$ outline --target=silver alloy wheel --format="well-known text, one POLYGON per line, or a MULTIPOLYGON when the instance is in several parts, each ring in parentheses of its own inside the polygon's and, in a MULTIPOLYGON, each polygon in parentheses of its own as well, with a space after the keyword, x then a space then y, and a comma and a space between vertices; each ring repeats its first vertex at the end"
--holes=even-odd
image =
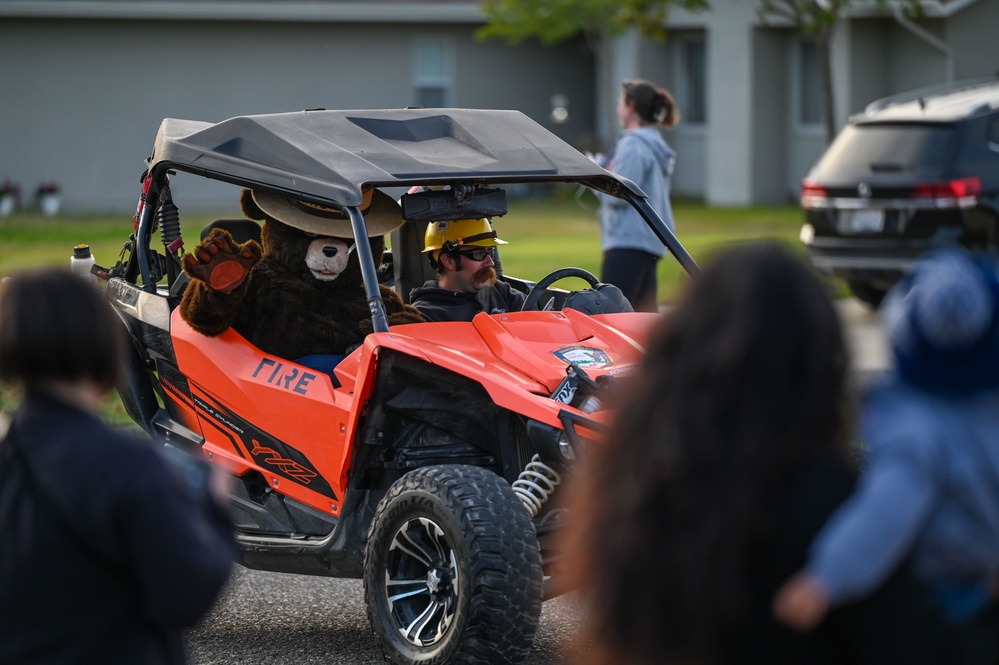
POLYGON ((385 594, 390 612, 402 637, 416 646, 430 646, 441 640, 453 622, 457 608, 456 600, 461 587, 456 554, 440 526, 426 517, 418 517, 405 522, 394 535, 390 544, 385 571, 385 594))
POLYGON ((372 629, 386 662, 395 665, 443 665, 448 662, 469 665, 522 665, 529 655, 540 615, 543 590, 543 567, 537 534, 524 505, 507 480, 488 469, 469 465, 445 464, 416 468, 397 479, 380 500, 369 527, 364 564, 365 601, 372 629))

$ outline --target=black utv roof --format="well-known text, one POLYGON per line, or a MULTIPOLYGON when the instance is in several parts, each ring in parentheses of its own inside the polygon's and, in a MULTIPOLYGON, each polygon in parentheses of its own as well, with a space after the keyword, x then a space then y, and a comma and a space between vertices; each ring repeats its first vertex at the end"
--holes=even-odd
POLYGON ((625 186, 641 196, 636 186, 598 167, 585 156, 521 112, 505 110, 438 109, 399 109, 391 110, 313 110, 275 114, 241 116, 214 123, 167 118, 162 121, 149 165, 151 170, 176 169, 253 188, 270 190, 309 200, 355 206, 361 204, 361 186, 405 186, 431 183, 580 182, 609 193, 625 186))

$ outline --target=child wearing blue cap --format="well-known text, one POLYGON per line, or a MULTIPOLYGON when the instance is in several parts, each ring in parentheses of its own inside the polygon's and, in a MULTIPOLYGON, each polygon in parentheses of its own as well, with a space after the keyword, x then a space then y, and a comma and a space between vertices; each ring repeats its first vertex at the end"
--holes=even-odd
MULTIPOLYGON (((992 592, 999 572, 999 276, 995 259, 952 248, 928 255, 889 295, 882 308, 895 360, 895 369, 871 389, 864 399, 861 434, 871 456, 855 493, 831 518, 813 542, 807 566, 779 590, 773 607, 778 620, 804 631, 817 625, 830 607, 862 597, 874 589, 898 566, 908 559, 916 576, 925 582, 944 619, 957 624, 987 621, 998 613, 992 592)), ((974 658, 994 659, 999 630, 990 624, 988 644, 976 643, 974 658)))

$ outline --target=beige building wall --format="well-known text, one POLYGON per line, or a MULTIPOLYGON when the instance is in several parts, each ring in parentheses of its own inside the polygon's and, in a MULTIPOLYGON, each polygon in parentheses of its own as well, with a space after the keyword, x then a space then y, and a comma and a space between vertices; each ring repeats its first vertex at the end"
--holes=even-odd
MULTIPOLYGON (((471 107, 520 109, 582 150, 608 150, 618 132, 614 108, 623 78, 641 76, 676 90, 681 76, 680 46, 685 37, 705 39, 707 121, 699 125, 686 122, 664 136, 679 154, 673 192, 715 205, 774 204, 796 199, 800 181, 825 147, 822 131, 795 123, 795 32, 786 25, 761 24, 751 0, 714 0, 712 12, 697 14, 671 9, 666 42, 657 44, 631 33, 599 44, 595 54, 582 39, 547 49, 534 40, 516 46, 475 40, 472 33, 485 20, 474 1, 317 2, 38 0, 0 0, 0 176, 19 180, 28 196, 40 182, 55 179, 62 185, 66 211, 128 210, 134 206, 143 161, 163 116, 217 121, 235 115, 316 108, 400 107, 415 104, 414 55, 422 39, 450 45, 448 104, 471 107), (554 100, 567 101, 568 121, 555 124, 551 114, 554 100)), ((915 22, 859 10, 841 21, 834 36, 835 113, 839 127, 873 99, 948 80, 997 75, 999 43, 992 34, 999 23, 999 0, 926 0, 927 15, 915 22)), ((206 189, 195 198, 207 207, 216 195, 206 189)))
MULTIPOLYGON (((397 108, 415 104, 414 55, 421 39, 450 45, 450 104, 462 107, 519 109, 573 144, 590 145, 594 123, 593 58, 580 40, 549 50, 536 43, 512 47, 498 41, 477 42, 470 23, 361 23, 324 21, 87 19, 83 18, 13 18, 0 16, 0 78, 6 91, 0 97, 0 180, 7 176, 21 183, 28 200, 39 182, 55 179, 62 187, 64 210, 80 212, 129 211, 136 205, 139 177, 162 117, 217 121, 237 115, 293 111, 309 108, 397 108), (559 124, 552 120, 552 99, 558 94, 568 101, 569 120, 559 124)), ((218 202, 214 187, 194 185, 187 205, 210 207, 218 202)))

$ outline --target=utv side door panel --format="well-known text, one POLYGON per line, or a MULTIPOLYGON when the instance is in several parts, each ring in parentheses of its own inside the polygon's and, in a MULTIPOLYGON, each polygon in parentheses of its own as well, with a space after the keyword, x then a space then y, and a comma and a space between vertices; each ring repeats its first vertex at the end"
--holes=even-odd
POLYGON ((273 488, 280 486, 282 493, 327 514, 338 515, 344 493, 342 466, 345 455, 346 426, 353 402, 351 394, 336 394, 329 375, 259 351, 231 329, 211 339, 192 330, 175 310, 172 322, 172 336, 180 370, 188 377, 196 412, 206 439, 205 452, 222 457, 238 470, 248 467, 259 471, 273 488))

